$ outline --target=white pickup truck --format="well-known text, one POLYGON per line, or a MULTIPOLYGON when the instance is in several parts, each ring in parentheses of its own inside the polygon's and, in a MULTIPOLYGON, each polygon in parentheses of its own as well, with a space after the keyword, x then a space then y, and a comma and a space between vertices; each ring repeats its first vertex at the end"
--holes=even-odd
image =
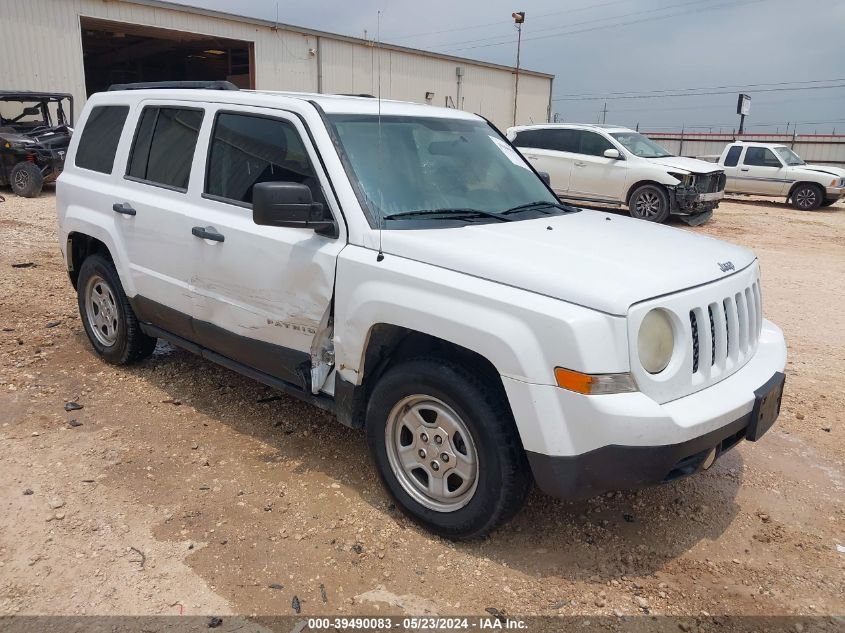
MULTIPOLYGON (((57 190, 59 240, 91 347, 106 361, 120 365, 149 358, 159 338, 332 412, 341 423, 364 430, 381 479, 404 512, 448 538, 479 537, 514 515, 535 481, 545 492, 568 499, 670 481, 703 470, 743 439, 758 441, 779 415, 786 351, 781 330, 763 318, 759 262, 748 249, 677 229, 562 205, 533 168, 494 127, 478 116, 452 109, 342 96, 186 88, 138 85, 91 96, 82 113, 57 190)), ((328 446, 324 455, 301 457, 313 469, 337 450, 328 446)))
POLYGON ((723 169, 727 177, 726 192, 786 198, 796 209, 812 210, 833 204, 845 194, 845 169, 826 165, 807 164, 786 145, 767 143, 737 141, 724 149, 718 161, 719 166, 723 169))

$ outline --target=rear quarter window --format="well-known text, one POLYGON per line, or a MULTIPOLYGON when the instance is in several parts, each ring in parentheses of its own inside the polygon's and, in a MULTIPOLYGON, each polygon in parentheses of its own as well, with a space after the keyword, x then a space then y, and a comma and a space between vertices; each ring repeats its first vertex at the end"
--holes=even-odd
POLYGON ((94 107, 89 115, 79 141, 74 163, 78 167, 106 174, 111 174, 113 170, 116 151, 129 110, 129 106, 115 105, 94 107))
POLYGON ((740 146, 732 146, 728 151, 724 162, 724 166, 728 167, 732 167, 738 164, 740 153, 741 155, 742 147, 740 146))

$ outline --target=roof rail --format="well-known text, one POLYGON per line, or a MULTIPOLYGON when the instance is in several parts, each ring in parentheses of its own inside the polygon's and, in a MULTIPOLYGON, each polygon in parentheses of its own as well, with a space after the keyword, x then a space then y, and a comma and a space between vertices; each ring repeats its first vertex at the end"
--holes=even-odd
POLYGON ((118 84, 114 84, 109 87, 107 91, 137 90, 154 89, 198 89, 221 90, 240 90, 237 86, 229 81, 219 80, 213 81, 173 81, 145 82, 118 84))
POLYGON ((370 94, 366 93, 337 93, 339 97, 340 96, 357 97, 366 98, 376 98, 375 95, 370 94))

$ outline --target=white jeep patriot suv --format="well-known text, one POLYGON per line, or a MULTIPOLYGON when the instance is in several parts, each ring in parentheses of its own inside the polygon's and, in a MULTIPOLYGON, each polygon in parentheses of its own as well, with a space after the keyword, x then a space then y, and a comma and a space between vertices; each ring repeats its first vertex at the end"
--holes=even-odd
POLYGON ((758 262, 750 251, 685 231, 561 205, 544 181, 497 130, 479 116, 451 109, 354 97, 157 86, 128 86, 90 97, 73 138, 57 196, 60 241, 88 336, 98 355, 119 365, 149 356, 158 337, 335 413, 342 424, 365 429, 376 467, 388 491, 408 514, 440 535, 463 539, 484 534, 516 513, 534 481, 551 495, 573 498, 670 481, 710 467, 717 457, 743 439, 755 441, 773 424, 779 412, 786 352, 782 332, 763 318, 758 262))

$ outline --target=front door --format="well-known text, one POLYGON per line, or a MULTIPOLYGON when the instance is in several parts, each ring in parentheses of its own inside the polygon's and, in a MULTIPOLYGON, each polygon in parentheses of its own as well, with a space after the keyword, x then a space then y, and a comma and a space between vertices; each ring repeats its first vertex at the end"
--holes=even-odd
POLYGON ((271 181, 296 182, 310 186, 314 201, 322 203, 326 214, 339 218, 339 212, 318 162, 316 153, 300 120, 294 115, 271 109, 223 106, 212 112, 201 142, 208 156, 200 203, 193 208, 191 221, 194 234, 191 250, 186 255, 194 265, 191 283, 195 301, 192 324, 197 342, 210 350, 304 389, 308 388, 312 342, 326 326, 333 293, 337 257, 345 242, 343 235, 339 239, 318 235, 311 229, 259 226, 252 221, 252 193, 254 184, 271 181))
POLYGON ((623 202, 626 189, 627 169, 627 162, 623 159, 606 158, 603 151, 617 148, 601 134, 583 129, 580 133, 580 147, 574 159, 570 182, 570 190, 573 195, 604 202, 623 202))
POLYGON ((761 195, 780 196, 785 195, 791 182, 786 168, 772 150, 766 147, 748 146, 745 150, 736 178, 736 191, 761 195))

